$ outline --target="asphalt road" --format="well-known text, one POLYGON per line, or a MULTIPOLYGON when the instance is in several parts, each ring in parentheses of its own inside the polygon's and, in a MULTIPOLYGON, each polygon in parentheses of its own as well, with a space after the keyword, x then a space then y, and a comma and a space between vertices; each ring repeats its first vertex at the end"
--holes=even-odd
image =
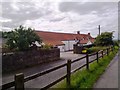
MULTIPOLYGON (((64 52, 60 55, 62 59, 62 60, 55 61, 50 63, 44 64, 30 68, 29 68, 22 70, 21 70, 7 74, 5 74, 2 76, 3 82, 2 80, 3 85, 5 83, 7 83, 14 80, 14 75, 17 73, 24 73, 25 76, 31 75, 36 73, 39 72, 40 72, 53 67, 66 63, 68 59, 74 60, 81 57, 86 56, 82 54, 74 54, 71 52, 64 52)), ((66 74, 66 67, 64 67, 62 68, 47 74, 39 77, 30 81, 26 82, 25 84, 25 88, 41 88, 56 80, 65 74, 66 74)), ((72 70, 86 63, 86 58, 84 58, 77 62, 72 64, 72 68, 71 68, 72 70)), ((91 56, 90 58, 91 60, 96 58, 96 56, 91 56)))

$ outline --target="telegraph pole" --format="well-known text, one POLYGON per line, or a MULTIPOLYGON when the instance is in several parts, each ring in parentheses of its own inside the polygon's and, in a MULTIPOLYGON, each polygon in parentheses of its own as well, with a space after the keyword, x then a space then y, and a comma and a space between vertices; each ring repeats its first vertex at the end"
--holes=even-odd
POLYGON ((98 26, 99 34, 100 36, 100 25, 98 26))

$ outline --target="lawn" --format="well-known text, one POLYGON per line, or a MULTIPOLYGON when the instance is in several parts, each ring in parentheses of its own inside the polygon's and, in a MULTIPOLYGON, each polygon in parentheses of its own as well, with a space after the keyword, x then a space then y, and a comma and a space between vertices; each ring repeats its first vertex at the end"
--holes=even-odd
MULTIPOLYGON (((94 84, 97 80, 104 72, 106 68, 110 62, 114 57, 116 54, 118 50, 118 46, 117 48, 116 46, 114 52, 110 52, 108 56, 104 56, 104 58, 99 59, 99 63, 95 62, 90 64, 90 69, 89 71, 84 68, 83 69, 78 71, 75 73, 71 75, 71 86, 70 88, 74 90, 79 90, 81 88, 88 88, 88 89, 92 88, 94 84)), ((60 88, 68 88, 66 84, 66 79, 56 85, 55 87, 60 88)))

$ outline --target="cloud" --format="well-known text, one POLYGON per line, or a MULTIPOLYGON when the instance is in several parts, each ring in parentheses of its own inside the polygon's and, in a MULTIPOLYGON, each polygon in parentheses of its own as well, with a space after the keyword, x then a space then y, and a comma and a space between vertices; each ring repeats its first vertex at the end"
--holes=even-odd
POLYGON ((52 19, 51 18, 50 22, 57 22, 62 20, 66 17, 60 17, 52 19))
POLYGON ((3 22, 1 23, 6 22, 11 22, 13 20, 9 19, 8 19, 0 17, 0 22, 3 22))
POLYGON ((93 37, 97 36, 98 32, 98 25, 101 25, 101 32, 107 31, 111 31, 115 30, 115 36, 117 36, 117 29, 118 25, 117 23, 118 17, 117 19, 118 14, 117 9, 117 3, 109 2, 85 2, 87 0, 85 0, 82 2, 65 2, 62 0, 58 2, 53 2, 53 0, 46 0, 38 1, 33 0, 29 2, 2 2, 2 8, 3 6, 2 13, 2 17, 4 20, 2 24, 5 31, 5 26, 7 29, 14 28, 15 28, 20 25, 29 26, 34 28, 37 30, 52 31, 59 32, 63 32, 74 33, 79 30, 82 33, 86 33, 90 32, 93 37))
POLYGON ((24 2, 15 2, 17 3, 11 2, 2 2, 2 17, 5 18, 12 19, 12 24, 8 23, 3 23, 3 26, 7 26, 12 27, 17 26, 19 24, 23 24, 24 21, 29 20, 33 20, 43 16, 51 13, 52 12, 43 7, 39 8, 39 10, 37 9, 36 8, 34 3, 24 2))
POLYGON ((84 3, 74 2, 61 2, 59 5, 59 10, 62 12, 73 12, 77 13, 81 15, 86 14, 88 14, 94 11, 95 12, 101 14, 105 13, 107 9, 114 7, 115 7, 116 3, 112 2, 88 2, 84 3))
POLYGON ((88 2, 84 3, 72 2, 61 2, 59 5, 59 10, 62 12, 66 13, 70 13, 69 17, 70 17, 71 22, 73 22, 77 24, 76 22, 79 22, 77 23, 81 25, 79 25, 81 29, 79 29, 80 31, 85 32, 91 32, 93 36, 95 36, 99 33, 98 32, 97 26, 100 25, 101 25, 101 32, 110 31, 116 30, 115 34, 117 38, 117 32, 118 34, 117 30, 118 24, 117 19, 118 21, 118 14, 117 3, 109 2, 88 2))

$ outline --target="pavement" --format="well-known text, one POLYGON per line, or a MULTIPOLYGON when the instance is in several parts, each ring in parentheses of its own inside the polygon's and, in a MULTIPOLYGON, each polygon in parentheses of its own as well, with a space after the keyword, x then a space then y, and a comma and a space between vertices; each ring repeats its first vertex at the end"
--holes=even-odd
POLYGON ((106 69, 103 75, 101 75, 101 76, 96 83, 95 83, 93 88, 118 88, 118 60, 119 58, 118 53, 113 59, 109 65, 106 69))

